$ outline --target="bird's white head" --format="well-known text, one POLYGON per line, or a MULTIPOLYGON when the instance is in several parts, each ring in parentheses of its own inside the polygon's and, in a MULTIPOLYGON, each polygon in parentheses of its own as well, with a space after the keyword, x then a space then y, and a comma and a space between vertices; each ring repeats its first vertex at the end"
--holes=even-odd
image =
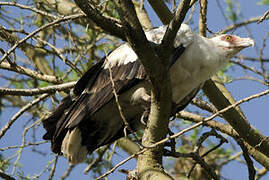
POLYGON ((225 35, 221 35, 211 38, 211 39, 214 43, 218 47, 221 52, 222 53, 226 55, 226 57, 232 58, 230 57, 232 57, 240 51, 245 48, 250 46, 254 46, 254 40, 250 38, 242 38, 238 36, 234 35, 223 34, 225 35))

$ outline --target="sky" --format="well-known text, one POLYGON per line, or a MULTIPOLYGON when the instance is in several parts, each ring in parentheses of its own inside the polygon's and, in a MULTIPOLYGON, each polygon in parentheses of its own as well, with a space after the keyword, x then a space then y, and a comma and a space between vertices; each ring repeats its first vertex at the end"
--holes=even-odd
MULTIPOLYGON (((269 137, 269 128, 268 123, 269 119, 267 114, 269 105, 269 95, 268 95, 261 98, 242 104, 241 107, 250 123, 264 135, 269 137)), ((40 173, 44 168, 49 160, 53 160, 56 156, 50 152, 49 144, 40 145, 40 149, 48 155, 44 156, 34 153, 33 153, 31 148, 25 148, 19 162, 23 165, 23 172, 26 174, 40 173)), ((241 53, 244 55, 257 58, 258 50, 261 46, 263 38, 269 30, 269 25, 268 21, 265 21, 260 24, 254 23, 247 26, 248 29, 245 28, 241 28, 232 33, 237 35, 246 37, 250 36, 256 40, 256 48, 248 48, 241 53)), ((235 98, 237 100, 264 91, 267 87, 261 85, 254 81, 244 80, 237 80, 226 85, 227 88, 235 98)), ((232 21, 225 22, 219 9, 215 1, 209 1, 208 6, 207 24, 209 29, 214 32, 217 32, 222 29, 227 25, 231 25, 232 21)), ((21 126, 25 121, 29 120, 29 115, 24 114, 13 126, 1 140, 0 143, 0 148, 6 146, 21 144, 21 134, 16 132, 21 132, 25 128, 21 126)), ((240 4, 240 9, 241 19, 237 21, 240 22, 245 19, 262 15, 264 12, 268 10, 269 6, 259 6, 255 0, 237 0, 238 4, 240 4)), ((233 162, 223 169, 223 176, 228 179, 242 180, 247 179, 248 173, 246 166, 233 162)), ((87 165, 82 164, 75 167, 68 179, 89 179, 89 175, 84 175, 83 171, 87 165)), ((67 160, 60 156, 58 163, 54 179, 58 179, 66 170, 68 166, 67 160)), ((246 71, 236 65, 231 68, 227 72, 231 77, 236 78, 244 77, 246 75, 246 71)), ((11 108, 8 112, 3 112, 0 116, 0 128, 19 110, 16 108, 11 108)), ((154 26, 162 25, 158 18, 151 9, 148 4, 145 4, 154 26)), ((113 158, 113 163, 115 164, 127 157, 127 154, 116 148, 117 155, 113 158)), ((134 159, 120 167, 120 169, 134 169, 136 164, 134 159)), ((121 174, 117 172, 108 177, 109 180, 124 179, 126 176, 121 174)), ((17 149, 0 152, 6 157, 11 156, 17 149)), ((40 141, 45 131, 39 126, 37 137, 40 141)), ((264 58, 269 58, 269 45, 265 47, 264 54, 264 58)), ((49 172, 45 172, 39 179, 47 179, 49 172)), ((247 64, 257 67, 259 64, 246 61, 247 64)), ((195 29, 198 25, 196 20, 192 26, 195 29)), ((268 174, 262 178, 264 180, 269 179, 269 175, 268 174)), ((199 10, 196 10, 194 16, 198 18, 197 14, 199 10)), ((28 133, 28 137, 32 136, 28 133)), ((260 167, 257 163, 254 164, 260 167)), ((268 70, 268 65, 266 67, 268 70)))

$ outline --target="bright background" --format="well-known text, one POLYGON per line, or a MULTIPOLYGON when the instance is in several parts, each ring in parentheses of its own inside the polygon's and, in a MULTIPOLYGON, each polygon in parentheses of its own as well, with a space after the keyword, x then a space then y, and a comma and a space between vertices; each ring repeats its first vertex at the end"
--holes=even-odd
MULTIPOLYGON (((269 108, 269 95, 267 95, 243 104, 241 106, 249 122, 263 134, 269 137, 269 118, 268 114, 269 108)), ((39 155, 38 153, 33 153, 32 148, 24 148, 19 162, 22 166, 23 171, 25 175, 31 175, 40 173, 46 166, 48 161, 54 159, 55 155, 50 152, 50 144, 48 143, 40 146, 38 149, 47 154, 46 156, 39 155)), ((246 48, 241 54, 251 57, 258 57, 260 48, 264 37, 269 29, 269 25, 268 21, 265 21, 260 24, 254 23, 248 25, 246 30, 245 27, 237 29, 234 34, 244 37, 252 37, 256 42, 255 48, 246 48)), ((254 81, 246 80, 238 80, 225 85, 232 94, 236 100, 264 91, 268 88, 254 81)), ((29 115, 26 113, 18 119, 12 127, 0 141, 0 148, 8 146, 21 144, 22 139, 21 138, 24 127, 22 125, 29 119, 29 115)), ((218 32, 225 27, 233 23, 229 20, 226 22, 223 17, 217 4, 217 1, 209 1, 208 6, 207 24, 209 29, 214 32, 218 32)), ((253 0, 237 0, 238 5, 240 5, 240 18, 237 22, 262 15, 264 12, 268 10, 268 6, 263 6, 257 5, 257 1, 253 0)), ((230 179, 243 180, 248 179, 248 175, 247 166, 245 166, 236 162, 232 162, 222 170, 222 174, 225 179, 230 179)), ((86 164, 82 164, 75 167, 72 171, 68 179, 91 179, 88 175, 84 175, 83 172, 87 165, 86 164)), ((54 179, 59 179, 64 173, 68 167, 67 160, 60 156, 55 174, 54 179)), ((247 72, 237 65, 235 65, 226 72, 233 78, 238 78, 246 76, 247 72)), ((0 114, 0 128, 19 110, 16 108, 10 108, 9 112, 5 111, 0 114)), ((161 23, 148 4, 145 4, 154 26, 159 26, 161 23)), ((117 155, 114 156, 113 161, 113 165, 127 157, 127 154, 116 148, 117 155)), ((116 172, 109 176, 108 179, 116 180, 117 179, 124 179, 126 176, 121 173, 116 172)), ((119 168, 120 169, 133 169, 136 165, 135 160, 132 160, 119 168)), ((17 149, 11 149, 0 153, 6 157, 12 156, 17 149)), ((45 131, 41 128, 37 128, 38 132, 37 136, 38 140, 42 140, 42 136, 45 131)), ((264 58, 269 58, 269 45, 267 45, 264 50, 264 58)), ((246 64, 259 68, 259 64, 251 61, 246 61, 246 64)), ((38 178, 41 179, 47 179, 49 174, 48 170, 38 178)), ((195 29, 199 26, 196 20, 192 26, 195 29)), ((262 178, 264 180, 269 179, 269 175, 268 174, 262 178)), ((198 6, 194 15, 198 18, 198 6)), ((0 70, 0 73, 7 73, 7 71, 0 70)), ((259 164, 255 163, 256 167, 260 167, 259 164)), ((224 3, 220 1, 221 4, 224 8, 224 3)), ((29 133, 27 137, 32 136, 29 133)), ((268 71, 268 63, 266 67, 268 71)), ((235 147, 239 150, 237 146, 235 147)), ((257 76, 252 74, 250 75, 257 76)))

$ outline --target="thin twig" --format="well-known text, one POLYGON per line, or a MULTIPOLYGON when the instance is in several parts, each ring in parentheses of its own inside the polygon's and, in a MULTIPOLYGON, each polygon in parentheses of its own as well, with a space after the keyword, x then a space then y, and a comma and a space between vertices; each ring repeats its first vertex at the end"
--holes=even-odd
POLYGON ((259 58, 244 56, 240 55, 236 55, 233 57, 245 60, 253 61, 258 62, 262 61, 268 63, 269 61, 268 57, 267 59, 265 58, 259 59, 259 58))
POLYGON ((100 161, 102 161, 103 156, 106 151, 108 150, 109 146, 110 145, 105 145, 105 146, 99 149, 98 148, 97 154, 98 152, 98 157, 93 160, 85 169, 84 172, 84 174, 88 174, 88 173, 92 168, 97 166, 100 161))
POLYGON ((56 169, 56 165, 58 160, 58 157, 60 156, 56 155, 53 166, 50 173, 48 180, 52 180, 56 169))
MULTIPOLYGON (((112 159, 115 153, 115 150, 117 145, 117 141, 116 140, 113 144, 112 151, 109 155, 108 160, 108 165, 107 169, 111 169, 112 163, 112 159)), ((105 180, 108 180, 108 177, 106 177, 105 180)))
POLYGON ((269 14, 269 10, 267 10, 264 14, 259 20, 258 23, 260 23, 264 21, 268 16, 269 14))
MULTIPOLYGON (((236 140, 239 138, 239 134, 228 124, 224 124, 213 120, 206 122, 202 125, 207 126, 213 128, 217 130, 230 136, 236 140)), ((244 144, 248 149, 248 153, 257 161, 261 164, 268 169, 269 169, 269 158, 266 157, 266 156, 256 149, 255 149, 246 142, 244 142, 244 144)), ((185 120, 197 123, 198 122, 204 122, 205 117, 196 114, 185 111, 181 111, 177 113, 177 117, 179 118, 183 118, 185 120)), ((226 164, 230 161, 233 160, 232 157, 229 157, 229 159, 220 164, 219 167, 224 167, 222 166, 226 164)))
POLYGON ((59 178, 62 180, 66 179, 68 177, 75 166, 76 165, 69 165, 68 169, 65 171, 65 173, 59 178))
POLYGON ((231 62, 242 67, 244 69, 246 69, 251 71, 267 79, 269 78, 269 76, 268 76, 264 73, 260 71, 255 69, 256 68, 250 67, 241 63, 239 62, 241 61, 235 60, 237 61, 232 61, 231 59, 230 63, 231 62))
MULTIPOLYGON (((218 33, 219 34, 223 34, 229 32, 242 26, 248 25, 249 24, 254 23, 259 21, 261 17, 260 16, 258 17, 250 18, 250 19, 243 21, 239 23, 235 24, 232 25, 227 27, 218 33)), ((269 19, 269 17, 264 18, 267 19, 269 19)))
POLYGON ((76 82, 77 81, 73 81, 71 82, 65 83, 57 85, 48 86, 43 88, 25 89, 16 89, 4 88, 0 88, 0 95, 5 95, 22 96, 32 96, 47 93, 55 93, 57 91, 62 91, 73 88, 75 86, 76 82))
POLYGON ((77 19, 77 18, 85 16, 86 15, 80 14, 74 14, 76 15, 65 16, 67 17, 60 18, 54 21, 44 25, 34 31, 28 35, 24 38, 14 44, 2 57, 0 61, 0 64, 5 60, 8 55, 12 52, 21 44, 36 34, 45 29, 49 27, 53 26, 57 24, 65 21, 77 19))
POLYGON ((0 6, 13 6, 18 7, 22 9, 25 9, 30 10, 36 13, 40 14, 44 16, 46 16, 56 19, 60 18, 60 16, 56 16, 47 12, 43 11, 40 10, 34 7, 27 6, 14 2, 0 2, 0 6))
POLYGON ((246 162, 248 168, 249 174, 249 180, 255 180, 255 177, 256 171, 254 167, 253 162, 250 157, 248 151, 248 150, 245 146, 241 139, 238 139, 237 142, 241 148, 243 153, 243 156, 246 162))
POLYGON ((62 55, 60 51, 53 45, 50 43, 46 41, 41 39, 42 38, 35 38, 39 41, 44 44, 49 46, 53 51, 54 49, 54 51, 61 60, 72 69, 81 75, 83 74, 76 66, 75 64, 62 55))
POLYGON ((240 80, 249 80, 257 82, 267 87, 268 85, 269 87, 269 82, 265 82, 265 81, 259 79, 252 76, 245 76, 243 77, 234 78, 228 83, 234 82, 240 80))
POLYGON ((44 94, 30 102, 20 109, 11 119, 1 130, 0 133, 0 139, 4 136, 7 131, 12 125, 24 112, 28 110, 41 101, 45 99, 49 96, 51 95, 49 94, 44 94))
MULTIPOLYGON (((209 132, 203 133, 203 135, 199 138, 198 143, 198 145, 194 153, 197 154, 198 157, 202 159, 202 158, 206 156, 210 153, 219 148, 223 143, 228 142, 224 137, 220 135, 213 129, 209 132), (202 143, 210 136, 214 136, 220 140, 219 144, 210 149, 206 152, 199 156, 199 151, 202 146, 202 143)), ((205 169, 213 179, 219 179, 214 171, 211 170, 211 168, 207 169, 205 169)), ((196 165, 196 163, 200 163, 196 161, 195 165, 194 163, 193 165, 189 172, 187 177, 190 178, 190 176, 196 165)), ((206 166, 205 166, 203 167, 208 167, 206 166)))
POLYGON ((259 54, 260 66, 264 75, 263 77, 266 79, 264 79, 265 81, 268 80, 268 77, 264 77, 267 75, 267 72, 265 68, 264 63, 262 60, 263 55, 264 53, 264 49, 266 45, 266 42, 269 36, 269 31, 268 31, 263 39, 262 47, 260 49, 259 54))
MULTIPOLYGON (((139 140, 132 128, 130 126, 124 115, 122 108, 119 102, 118 95, 116 90, 114 81, 112 75, 112 71, 110 65, 108 67, 109 71, 110 79, 113 92, 115 99, 115 101, 117 105, 120 115, 121 119, 122 119, 125 126, 124 129, 124 134, 126 138, 127 136, 126 128, 127 129, 128 129, 135 138, 138 143, 139 143, 139 140)), ((107 62, 107 59, 106 60, 107 62)))
MULTIPOLYGON (((36 121, 29 126, 25 128, 22 134, 22 142, 21 147, 23 148, 19 148, 19 150, 15 153, 17 153, 17 157, 13 164, 14 164, 12 171, 11 175, 12 174, 13 175, 14 174, 17 167, 16 165, 17 165, 20 159, 23 149, 24 149, 23 146, 25 146, 26 142, 26 135, 29 130, 30 129, 37 125, 39 125, 41 123, 42 119, 40 119, 36 121)), ((46 95, 48 94, 43 94, 46 95)), ((48 166, 50 163, 47 165, 48 166)), ((41 172, 40 175, 42 172, 41 170, 41 172)))
POLYGON ((19 145, 10 146, 2 148, 0 148, 0 151, 3 151, 16 148, 22 148, 30 146, 35 146, 49 142, 50 141, 45 140, 43 141, 38 142, 34 143, 31 143, 31 142, 24 145, 23 146, 19 145))

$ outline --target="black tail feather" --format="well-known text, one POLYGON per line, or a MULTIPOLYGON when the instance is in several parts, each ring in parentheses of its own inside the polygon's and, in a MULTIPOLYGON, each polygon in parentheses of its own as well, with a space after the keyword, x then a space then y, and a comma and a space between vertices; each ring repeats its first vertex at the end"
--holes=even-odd
POLYGON ((66 96, 62 101, 55 111, 52 113, 53 114, 46 119, 42 121, 43 125, 47 132, 44 134, 43 139, 46 140, 52 140, 56 130, 57 124, 62 117, 68 109, 72 106, 73 102, 70 96, 66 96))

